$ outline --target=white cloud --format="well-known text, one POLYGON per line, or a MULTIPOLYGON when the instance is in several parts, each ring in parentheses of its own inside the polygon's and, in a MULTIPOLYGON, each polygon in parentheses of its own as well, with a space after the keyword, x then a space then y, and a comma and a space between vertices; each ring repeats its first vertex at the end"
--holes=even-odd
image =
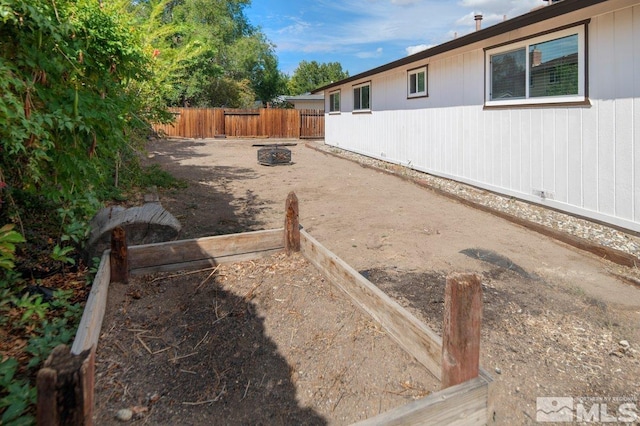
POLYGON ((293 35, 298 35, 303 34, 310 29, 311 25, 310 23, 299 18, 295 17, 287 17, 288 20, 292 22, 291 24, 286 26, 276 31, 280 34, 293 35))
POLYGON ((364 6, 362 0, 346 0, 338 2, 322 0, 317 0, 315 12, 305 11, 304 19, 292 16, 287 17, 288 22, 282 24, 275 32, 278 37, 271 37, 280 50, 285 46, 291 47, 298 45, 300 50, 309 50, 305 46, 318 43, 334 46, 335 52, 343 49, 358 50, 355 46, 391 42, 420 42, 430 39, 435 35, 442 34, 454 19, 455 6, 439 0, 368 0, 364 6), (428 20, 429 16, 438 16, 438 19, 428 20))
POLYGON ((419 45, 409 46, 405 48, 408 57, 409 56, 419 52, 426 50, 434 46, 433 45, 421 44, 420 44, 419 45))
POLYGON ((463 7, 472 9, 474 13, 480 13, 488 15, 492 15, 501 16, 506 15, 508 19, 518 16, 527 12, 536 7, 543 5, 541 0, 462 0, 458 3, 463 7))
POLYGON ((356 53, 356 57, 363 59, 374 58, 379 57, 381 56, 383 52, 383 48, 382 47, 378 47, 375 51, 371 51, 367 52, 368 51, 360 52, 356 53))
MULTIPOLYGON (((479 13, 483 14, 482 28, 486 28, 503 20, 504 14, 509 19, 527 12, 544 4, 541 0, 336 0, 316 0, 312 2, 287 2, 285 8, 278 11, 270 9, 268 18, 262 21, 267 35, 276 45, 278 54, 294 55, 298 53, 304 58, 328 58, 335 60, 347 61, 351 58, 368 59, 382 58, 384 62, 394 60, 405 53, 409 55, 469 33, 475 30, 474 14, 479 13)), ((280 0, 275 3, 286 4, 280 0)))
POLYGON ((403 6, 407 5, 416 4, 420 2, 420 0, 391 0, 392 5, 393 4, 397 4, 403 6))

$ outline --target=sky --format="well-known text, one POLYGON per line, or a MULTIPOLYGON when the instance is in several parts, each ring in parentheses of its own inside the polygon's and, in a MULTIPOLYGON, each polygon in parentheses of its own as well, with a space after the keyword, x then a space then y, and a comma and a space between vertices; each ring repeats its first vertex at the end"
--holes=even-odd
POLYGON ((527 12, 536 7, 545 5, 545 0, 308 0, 252 0, 252 4, 245 11, 250 23, 260 28, 275 47, 280 70, 291 76, 302 60, 324 63, 338 61, 351 76, 357 74, 469 33, 475 30, 474 14, 483 14, 482 28, 501 22, 505 16, 509 19, 527 12))

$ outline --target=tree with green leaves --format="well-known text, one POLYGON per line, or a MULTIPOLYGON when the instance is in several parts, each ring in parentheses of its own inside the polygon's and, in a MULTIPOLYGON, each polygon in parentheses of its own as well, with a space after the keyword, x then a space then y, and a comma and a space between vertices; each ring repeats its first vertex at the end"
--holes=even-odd
POLYGON ((288 83, 289 94, 294 95, 298 95, 310 92, 327 84, 349 77, 349 73, 343 70, 341 64, 337 62, 319 63, 315 61, 308 62, 302 60, 294 72, 288 83))
POLYGON ((280 93, 284 86, 273 46, 260 30, 250 25, 244 13, 244 8, 250 4, 250 0, 149 0, 131 5, 145 30, 145 43, 151 51, 157 52, 154 62, 157 76, 155 84, 169 106, 228 107, 251 107, 257 100, 267 102, 280 93))
MULTIPOLYGON (((3 0, 0 7, 0 138, 2 145, 0 152, 0 180, 6 184, 5 193, 10 196, 18 193, 39 195, 61 205, 95 205, 95 193, 113 187, 113 174, 116 163, 132 153, 132 138, 138 130, 148 128, 147 119, 159 117, 162 111, 147 107, 137 90, 140 82, 148 78, 151 56, 142 49, 138 33, 126 16, 106 3, 102 7, 94 0, 59 0, 55 2, 40 0, 3 0)), ((3 208, 2 215, 5 221, 16 213, 3 208)))

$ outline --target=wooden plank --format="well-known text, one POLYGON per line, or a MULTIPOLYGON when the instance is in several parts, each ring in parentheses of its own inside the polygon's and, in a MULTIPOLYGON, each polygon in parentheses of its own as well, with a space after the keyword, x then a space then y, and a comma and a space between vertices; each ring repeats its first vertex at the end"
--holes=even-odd
POLYGON ((111 235, 110 266, 110 274, 111 282, 117 282, 128 283, 129 275, 129 267, 127 247, 125 228, 118 226, 112 230, 111 235))
POLYGON ((259 251, 227 256, 216 256, 209 258, 199 260, 170 264, 153 266, 142 268, 135 268, 130 271, 131 276, 138 276, 163 272, 171 272, 183 270, 196 270, 220 264, 241 262, 251 260, 267 257, 282 251, 282 247, 276 249, 259 251))
POLYGON ((408 404, 386 412, 379 415, 354 424, 360 426, 425 425, 486 425, 489 417, 488 406, 489 383, 482 376, 455 386, 450 387, 408 404))
POLYGON ((201 260, 261 251, 284 248, 283 239, 283 228, 272 230, 268 230, 193 239, 134 246, 129 247, 129 262, 138 269, 190 262, 201 260))
POLYGON ((48 368, 43 368, 38 371, 36 380, 37 394, 37 403, 36 424, 39 426, 58 426, 59 422, 57 406, 57 394, 56 390, 57 374, 55 370, 48 368))
POLYGON ((88 349, 76 355, 70 352, 68 346, 62 344, 55 347, 45 362, 43 367, 38 373, 37 381, 38 387, 38 398, 37 417, 38 425, 48 425, 91 426, 93 421, 94 371, 94 365, 95 353, 93 349, 88 349))
POLYGON ((441 376, 441 353, 442 341, 440 337, 425 325, 419 321, 405 309, 366 279, 341 259, 323 246, 305 231, 301 229, 301 250, 304 256, 313 264, 339 288, 349 295, 355 304, 379 323, 385 330, 404 350, 427 368, 439 380, 441 376))
POLYGON ((482 291, 480 278, 474 274, 452 274, 447 277, 445 290, 442 356, 442 389, 459 384, 478 376, 479 372, 480 343, 482 308, 482 291))
POLYGON ((285 219, 284 236, 284 241, 285 251, 289 256, 294 252, 300 252, 300 237, 299 214, 298 198, 292 190, 286 200, 285 211, 286 215, 285 219))
POLYGON ((300 111, 300 138, 303 139, 324 138, 325 119, 323 110, 313 110, 305 109, 300 111))
POLYGON ((106 250, 102 256, 98 271, 94 279, 92 287, 71 349, 72 354, 79 354, 87 349, 97 346, 105 311, 108 291, 110 280, 110 271, 109 250, 106 250))

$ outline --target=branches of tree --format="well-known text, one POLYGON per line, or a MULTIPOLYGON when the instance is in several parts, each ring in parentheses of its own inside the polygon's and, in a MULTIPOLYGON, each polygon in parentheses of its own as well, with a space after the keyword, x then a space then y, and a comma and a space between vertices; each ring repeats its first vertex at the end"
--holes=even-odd
POLYGON ((343 70, 341 64, 337 62, 321 63, 314 61, 308 62, 302 60, 288 83, 289 94, 296 95, 307 93, 332 82, 341 80, 345 78, 349 77, 349 73, 343 70))
POLYGON ((290 79, 279 71, 275 47, 260 30, 249 23, 243 11, 251 0, 114 0, 100 3, 94 0, 1 0, 0 6, 0 182, 0 219, 5 222, 17 222, 32 198, 57 206, 65 226, 81 221, 99 207, 99 200, 113 195, 118 182, 126 182, 136 171, 136 135, 143 136, 149 129, 149 122, 168 120, 167 106, 230 107, 249 107, 257 101, 267 102, 282 94, 299 94, 348 76, 339 63, 322 64, 303 61, 290 79))
POLYGON ((151 0, 134 4, 135 15, 140 17, 140 24, 145 27, 143 43, 157 54, 155 58, 156 80, 154 87, 158 88, 163 99, 169 106, 230 107, 250 107, 257 101, 268 102, 283 91, 284 85, 273 46, 260 30, 250 25, 244 13, 244 8, 250 4, 250 0, 151 0))

